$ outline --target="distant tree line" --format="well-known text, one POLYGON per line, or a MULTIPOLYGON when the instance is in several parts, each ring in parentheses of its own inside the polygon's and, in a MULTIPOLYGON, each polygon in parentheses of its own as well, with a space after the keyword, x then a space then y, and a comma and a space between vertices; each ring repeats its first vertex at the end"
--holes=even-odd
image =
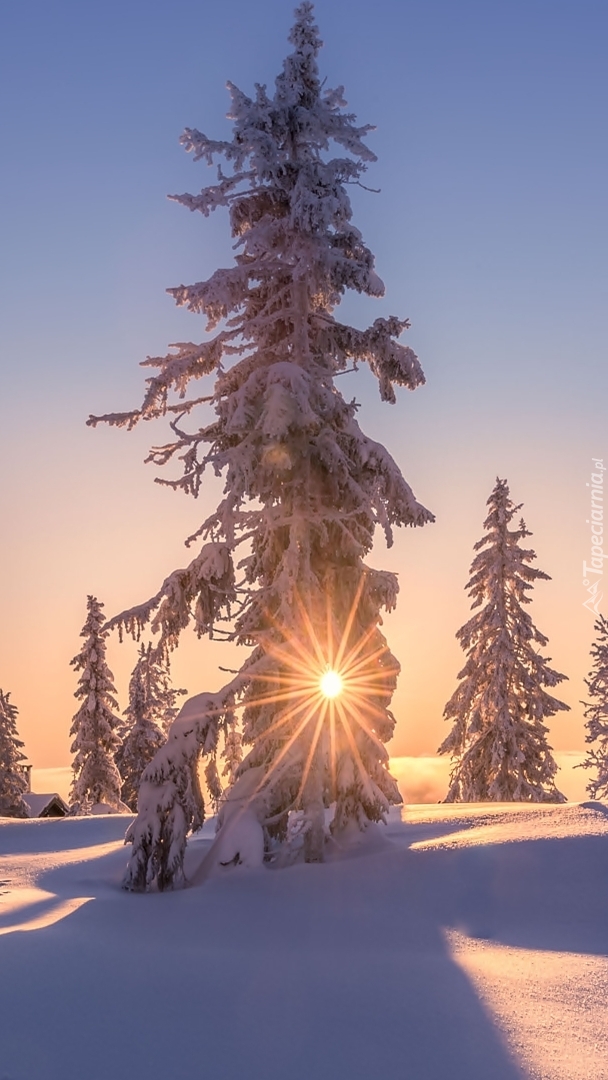
MULTIPOLYGON (((566 801, 554 782, 558 768, 549 745, 546 719, 570 707, 548 692, 567 677, 553 669, 541 652, 549 640, 538 630, 524 606, 531 602, 530 592, 537 580, 549 580, 548 575, 531 564, 537 555, 522 543, 530 534, 522 518, 512 524, 521 507, 512 502, 507 481, 498 479, 489 498, 484 537, 476 544, 467 587, 474 614, 456 635, 467 656, 457 687, 443 713, 453 724, 438 753, 451 756, 452 768, 446 802, 506 801, 553 802, 566 801)), ((89 595, 81 650, 70 663, 80 676, 75 696, 81 703, 71 723, 73 765, 70 805, 73 813, 86 814, 99 809, 136 812, 141 775, 165 742, 171 725, 179 711, 179 698, 187 691, 172 687, 168 653, 142 642, 129 684, 128 705, 120 716, 113 676, 106 662, 107 627, 101 602, 89 595)), ((597 638, 591 648, 592 667, 586 681, 590 700, 584 703, 588 750, 581 767, 593 773, 586 787, 591 798, 608 798, 608 620, 601 614, 595 624, 597 638)), ((0 688, 0 817, 27 817, 25 755, 17 730, 18 709, 0 688)), ((242 728, 234 715, 227 727, 222 754, 224 761, 221 777, 213 756, 204 773, 213 809, 217 811, 226 787, 236 782, 243 756, 242 728)))

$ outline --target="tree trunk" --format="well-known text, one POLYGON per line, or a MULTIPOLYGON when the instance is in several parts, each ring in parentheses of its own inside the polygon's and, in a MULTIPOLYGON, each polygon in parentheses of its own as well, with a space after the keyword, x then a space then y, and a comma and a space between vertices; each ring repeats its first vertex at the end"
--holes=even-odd
POLYGON ((304 854, 306 863, 319 863, 324 861, 325 831, 325 819, 323 798, 322 761, 318 751, 311 765, 303 796, 303 806, 307 828, 305 833, 304 854))

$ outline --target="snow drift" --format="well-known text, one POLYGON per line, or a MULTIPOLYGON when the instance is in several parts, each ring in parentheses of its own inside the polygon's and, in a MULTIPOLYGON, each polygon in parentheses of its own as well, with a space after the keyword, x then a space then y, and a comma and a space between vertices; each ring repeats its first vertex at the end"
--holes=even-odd
MULTIPOLYGON (((362 834, 360 847, 339 851, 324 865, 295 865, 282 870, 216 866, 203 885, 177 892, 136 896, 122 892, 124 817, 0 823, 0 1021, 1 1073, 12 1080, 81 1080, 84 1070, 89 1080, 213 1076, 228 1080, 335 1080, 387 1075, 423 1080, 511 1080, 523 1076, 553 1080, 607 1077, 608 924, 604 915, 608 888, 608 816, 602 803, 550 806, 500 804, 412 807, 362 834)), ((211 821, 187 845, 186 872, 192 878, 215 839, 211 821)))

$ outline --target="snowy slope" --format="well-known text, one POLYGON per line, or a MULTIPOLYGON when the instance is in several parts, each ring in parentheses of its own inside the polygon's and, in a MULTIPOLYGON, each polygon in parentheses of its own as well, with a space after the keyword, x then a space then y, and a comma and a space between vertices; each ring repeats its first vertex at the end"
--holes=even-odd
MULTIPOLYGON (((132 895, 118 889, 127 854, 120 843, 128 817, 0 823, 0 1076, 6 1080, 150 1080, 212 1077, 221 1080, 343 1080, 513 1080, 517 1077, 608 1079, 608 918, 608 816, 598 803, 549 807, 501 805, 413 807, 368 835, 358 849, 338 853, 325 865, 298 865, 282 870, 221 869, 201 886, 175 893, 132 895)), ((210 825, 189 844, 187 868, 191 876, 213 838, 210 825)))

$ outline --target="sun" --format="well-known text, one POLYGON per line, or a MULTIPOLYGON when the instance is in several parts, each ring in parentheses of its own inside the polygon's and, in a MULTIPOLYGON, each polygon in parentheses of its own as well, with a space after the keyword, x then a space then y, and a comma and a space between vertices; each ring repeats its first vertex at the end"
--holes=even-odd
POLYGON ((343 689, 343 681, 341 676, 336 670, 328 669, 322 675, 319 682, 319 687, 324 697, 328 699, 334 699, 340 695, 343 689))
POLYGON ((337 642, 334 638, 330 604, 327 597, 327 625, 324 633, 313 622, 310 611, 296 591, 294 597, 298 618, 296 627, 287 633, 283 626, 274 626, 283 640, 265 640, 263 648, 265 656, 258 670, 253 669, 248 677, 253 685, 258 681, 264 686, 261 694, 252 694, 246 704, 247 709, 259 710, 275 706, 264 736, 276 736, 280 743, 275 758, 250 797, 250 802, 264 788, 271 788, 275 777, 279 777, 299 755, 302 767, 299 787, 290 806, 277 812, 266 824, 277 821, 301 802, 312 768, 317 769, 321 759, 329 775, 329 789, 337 798, 339 761, 346 754, 351 755, 363 789, 370 800, 375 799, 374 788, 364 760, 363 748, 372 742, 385 757, 384 742, 376 729, 385 717, 385 701, 390 700, 399 669, 375 623, 356 635, 352 634, 359 608, 365 580, 362 576, 337 642), (275 669, 268 670, 269 659, 275 669))

